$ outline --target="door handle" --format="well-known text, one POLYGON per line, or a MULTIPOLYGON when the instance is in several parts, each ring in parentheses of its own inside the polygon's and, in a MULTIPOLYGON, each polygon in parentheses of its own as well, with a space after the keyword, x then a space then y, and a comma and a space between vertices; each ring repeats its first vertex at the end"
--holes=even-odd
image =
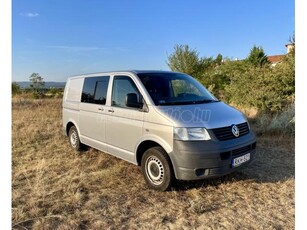
POLYGON ((105 109, 102 108, 98 108, 98 110, 103 111, 105 109))
POLYGON ((113 113, 115 111, 113 109, 109 109, 108 112, 113 113))

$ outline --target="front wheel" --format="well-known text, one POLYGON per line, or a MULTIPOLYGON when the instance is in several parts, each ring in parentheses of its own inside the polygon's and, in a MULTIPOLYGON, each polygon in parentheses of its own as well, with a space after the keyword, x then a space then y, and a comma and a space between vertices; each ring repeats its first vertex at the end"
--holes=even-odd
POLYGON ((142 172, 146 182, 150 188, 161 191, 165 191, 169 189, 171 186, 174 179, 174 175, 171 163, 169 158, 166 152, 160 147, 154 147, 149 149, 143 154, 141 165, 142 168, 142 172))
POLYGON ((75 128, 77 127, 73 126, 69 129, 69 140, 71 145, 76 151, 80 151, 81 149, 81 144, 77 129, 75 128))

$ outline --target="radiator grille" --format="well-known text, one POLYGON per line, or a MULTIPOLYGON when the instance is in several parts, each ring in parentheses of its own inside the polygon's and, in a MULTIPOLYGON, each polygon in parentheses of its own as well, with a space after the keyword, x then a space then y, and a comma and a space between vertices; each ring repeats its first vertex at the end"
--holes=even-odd
MULTIPOLYGON (((212 130, 217 139, 221 141, 228 140, 236 138, 232 132, 232 126, 229 126, 225 127, 213 129, 212 130)), ((247 122, 246 122, 244 123, 243 123, 236 125, 238 127, 240 136, 238 137, 243 136, 249 133, 249 128, 247 122)))

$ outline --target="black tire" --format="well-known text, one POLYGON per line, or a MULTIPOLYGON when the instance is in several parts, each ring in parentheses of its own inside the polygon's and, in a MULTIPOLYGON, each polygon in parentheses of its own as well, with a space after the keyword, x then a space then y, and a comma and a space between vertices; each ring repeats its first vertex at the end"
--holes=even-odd
POLYGON ((143 175, 147 184, 148 184, 149 188, 160 191, 164 191, 169 190, 172 185, 174 179, 174 175, 172 165, 170 160, 167 154, 162 147, 154 147, 147 150, 144 154, 142 158, 141 165, 143 175))
POLYGON ((77 129, 75 128, 77 127, 74 126, 70 127, 69 132, 69 140, 70 144, 74 150, 79 151, 81 150, 81 145, 83 144, 81 144, 77 129))

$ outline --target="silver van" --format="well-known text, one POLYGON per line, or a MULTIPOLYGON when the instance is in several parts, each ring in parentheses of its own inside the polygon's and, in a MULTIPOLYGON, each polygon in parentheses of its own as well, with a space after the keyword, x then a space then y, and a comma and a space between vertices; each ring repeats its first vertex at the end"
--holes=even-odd
POLYGON ((245 116, 240 112, 232 107, 218 100, 202 85, 192 77, 184 73, 164 71, 120 71, 116 72, 107 72, 84 75, 68 78, 63 97, 63 131, 68 136, 71 146, 76 150, 80 150, 83 145, 89 146, 127 161, 140 166, 145 180, 150 188, 163 191, 169 189, 175 179, 182 180, 195 180, 221 176, 230 173, 253 160, 256 150, 256 141, 245 116))

